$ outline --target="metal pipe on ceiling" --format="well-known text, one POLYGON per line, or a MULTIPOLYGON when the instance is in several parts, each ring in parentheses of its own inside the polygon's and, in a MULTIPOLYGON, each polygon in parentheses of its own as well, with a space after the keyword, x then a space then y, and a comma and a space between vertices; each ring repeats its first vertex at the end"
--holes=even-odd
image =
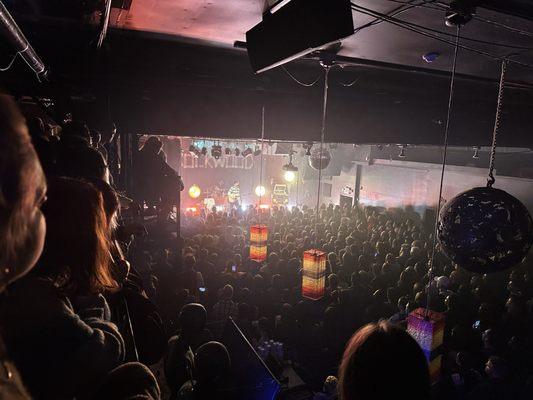
POLYGON ((13 18, 1 0, 0 1, 0 32, 13 46, 16 52, 16 55, 20 55, 27 64, 37 75, 39 79, 46 77, 48 71, 44 63, 34 50, 13 18))

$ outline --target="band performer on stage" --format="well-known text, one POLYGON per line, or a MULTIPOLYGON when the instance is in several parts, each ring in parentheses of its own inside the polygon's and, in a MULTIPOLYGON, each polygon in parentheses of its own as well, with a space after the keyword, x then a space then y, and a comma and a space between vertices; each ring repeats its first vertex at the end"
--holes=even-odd
POLYGON ((234 186, 231 186, 228 192, 228 202, 230 206, 230 208, 239 208, 239 207, 241 203, 241 199, 239 183, 238 181, 235 181, 233 185, 234 186))

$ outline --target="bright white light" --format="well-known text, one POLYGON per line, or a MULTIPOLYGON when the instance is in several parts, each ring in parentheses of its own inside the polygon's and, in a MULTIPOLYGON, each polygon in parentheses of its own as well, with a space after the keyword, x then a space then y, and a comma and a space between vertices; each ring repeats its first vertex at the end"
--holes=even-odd
POLYGON ((200 196, 201 192, 201 190, 198 185, 193 185, 189 188, 188 193, 191 198, 197 198, 200 196))
POLYGON ((294 181, 296 177, 296 173, 293 171, 285 171, 284 176, 285 181, 289 183, 293 182, 294 181))
POLYGON ((244 204, 241 205, 241 210, 243 211, 247 211, 246 210, 248 206, 244 204))
POLYGON ((224 211, 224 206, 220 205, 217 205, 216 207, 216 211, 219 212, 224 211))
POLYGON ((266 193, 266 188, 264 186, 260 185, 255 188, 255 194, 259 197, 261 197, 265 195, 266 193))
POLYGON ((267 204, 262 204, 258 206, 260 207, 258 208, 263 209, 268 209, 271 207, 267 204))

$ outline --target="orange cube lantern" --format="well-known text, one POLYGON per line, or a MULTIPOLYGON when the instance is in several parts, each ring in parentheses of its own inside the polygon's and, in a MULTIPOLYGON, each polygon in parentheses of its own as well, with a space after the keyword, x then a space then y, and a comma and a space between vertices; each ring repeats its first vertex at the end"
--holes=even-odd
POLYGON ((250 259, 259 262, 265 261, 267 257, 267 249, 268 231, 268 227, 265 225, 253 225, 250 229, 250 259))
POLYGON ((315 249, 304 251, 303 258, 302 287, 302 296, 312 300, 319 300, 324 296, 325 290, 326 266, 326 253, 315 249))
POLYGON ((442 347, 444 332, 445 322, 443 313, 436 312, 422 308, 418 308, 410 313, 407 320, 408 322, 407 332, 415 339, 422 349, 425 355, 429 365, 430 378, 434 382, 439 379, 442 360, 442 347))

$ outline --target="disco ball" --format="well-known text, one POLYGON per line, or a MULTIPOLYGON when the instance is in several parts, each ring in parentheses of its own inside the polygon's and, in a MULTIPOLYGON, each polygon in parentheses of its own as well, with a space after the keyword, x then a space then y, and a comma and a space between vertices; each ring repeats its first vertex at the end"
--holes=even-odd
POLYGON ((313 169, 318 170, 327 168, 331 160, 331 154, 328 148, 323 148, 321 153, 321 149, 317 147, 312 150, 309 159, 309 164, 313 169))
POLYGON ((444 252, 450 259, 461 267, 473 272, 484 273, 489 273, 513 267, 523 259, 529 250, 533 242, 533 221, 525 206, 517 199, 503 190, 485 187, 477 187, 460 194, 445 204, 439 215, 438 230, 438 238, 444 252))

